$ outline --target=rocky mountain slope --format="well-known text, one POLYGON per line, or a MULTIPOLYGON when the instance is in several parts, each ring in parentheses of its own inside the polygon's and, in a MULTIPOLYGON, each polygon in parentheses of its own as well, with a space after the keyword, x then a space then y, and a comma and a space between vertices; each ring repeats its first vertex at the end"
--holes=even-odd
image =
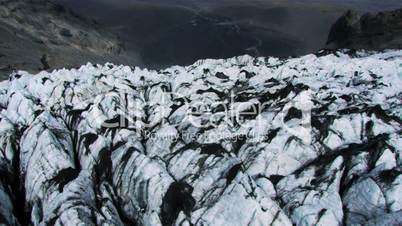
POLYGON ((124 63, 128 62, 123 51, 123 43, 114 35, 103 29, 99 25, 94 22, 77 15, 52 1, 46 0, 0 0, 0 79, 4 79, 8 74, 17 69, 23 69, 32 72, 37 72, 44 69, 66 68, 77 67, 88 62, 107 63, 105 62, 124 63))
POLYGON ((158 72, 108 64, 103 66, 89 64, 78 69, 41 72, 35 76, 21 71, 12 75, 10 80, 0 83, 0 224, 11 225, 130 225, 396 225, 402 224, 402 123, 401 119, 402 51, 390 51, 382 53, 367 53, 323 52, 292 59, 238 57, 225 60, 202 60, 188 67, 172 67, 158 72))
POLYGON ((381 12, 376 14, 368 13, 361 15, 354 11, 348 11, 341 17, 340 17, 332 27, 329 35, 327 44, 336 48, 347 48, 373 50, 394 49, 402 49, 402 9, 393 11, 381 12))

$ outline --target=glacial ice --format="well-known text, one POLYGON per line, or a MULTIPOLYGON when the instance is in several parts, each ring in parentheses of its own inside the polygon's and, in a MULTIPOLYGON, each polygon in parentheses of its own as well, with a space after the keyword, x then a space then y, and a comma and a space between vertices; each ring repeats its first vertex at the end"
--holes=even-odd
POLYGON ((21 71, 13 73, 8 81, 0 82, 0 224, 9 225, 162 225, 326 225, 402 225, 402 50, 390 50, 382 53, 337 51, 286 59, 243 56, 219 60, 201 60, 187 67, 176 66, 157 71, 110 64, 100 65, 88 64, 76 69, 44 72, 34 75, 21 71))

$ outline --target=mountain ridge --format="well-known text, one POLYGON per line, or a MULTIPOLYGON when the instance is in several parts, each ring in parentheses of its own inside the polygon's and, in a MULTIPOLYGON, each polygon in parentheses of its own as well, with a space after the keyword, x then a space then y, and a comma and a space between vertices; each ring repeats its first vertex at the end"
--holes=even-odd
POLYGON ((128 63, 124 51, 124 43, 117 36, 102 28, 95 22, 78 15, 74 13, 70 10, 52 1, 44 0, 0 0, 0 30, 1 34, 0 39, 0 53, 2 56, 0 63, 0 72, 3 79, 14 70, 23 68, 32 72, 36 72, 44 70, 67 67, 71 68, 76 67, 90 61, 100 63, 105 63, 109 61, 117 63, 128 63))

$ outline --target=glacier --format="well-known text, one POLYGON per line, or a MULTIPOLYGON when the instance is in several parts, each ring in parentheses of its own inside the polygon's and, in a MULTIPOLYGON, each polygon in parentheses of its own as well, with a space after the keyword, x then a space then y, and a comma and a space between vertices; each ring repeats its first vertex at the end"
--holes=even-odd
POLYGON ((157 71, 112 64, 98 65, 88 64, 76 69, 41 72, 35 76, 21 70, 11 74, 9 80, 0 83, 0 225, 193 225, 208 226, 231 225, 402 225, 402 50, 371 52, 340 50, 321 52, 295 58, 259 57, 241 56, 229 59, 199 61, 187 67, 175 66, 157 71))

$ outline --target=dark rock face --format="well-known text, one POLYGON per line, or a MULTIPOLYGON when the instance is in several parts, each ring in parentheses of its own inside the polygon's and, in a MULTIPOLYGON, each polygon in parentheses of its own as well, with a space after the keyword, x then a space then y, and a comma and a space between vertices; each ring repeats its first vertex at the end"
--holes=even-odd
POLYGON ((123 63, 128 63, 123 48, 123 44, 117 36, 102 28, 101 26, 90 20, 80 16, 58 4, 50 0, 0 0, 0 80, 4 80, 13 70, 26 70, 33 73, 43 70, 48 70, 60 68, 70 68, 77 67, 88 62, 105 64, 106 62, 123 63))
POLYGON ((329 35, 327 43, 329 47, 338 48, 364 49, 369 50, 396 49, 402 48, 402 9, 388 12, 383 12, 376 14, 368 13, 361 16, 356 12, 352 11, 348 11, 340 18, 336 22, 332 27, 329 35))
POLYGON ((402 51, 389 51, 371 55, 357 51, 351 57, 343 52, 323 53, 291 59, 240 57, 223 60, 202 60, 188 67, 173 67, 158 72, 110 64, 94 66, 89 64, 78 69, 42 72, 35 76, 25 72, 11 75, 8 81, 0 82, 0 225, 69 226, 83 225, 128 226, 179 226, 318 225, 327 226, 350 225, 402 225, 402 143, 401 94, 402 51))

